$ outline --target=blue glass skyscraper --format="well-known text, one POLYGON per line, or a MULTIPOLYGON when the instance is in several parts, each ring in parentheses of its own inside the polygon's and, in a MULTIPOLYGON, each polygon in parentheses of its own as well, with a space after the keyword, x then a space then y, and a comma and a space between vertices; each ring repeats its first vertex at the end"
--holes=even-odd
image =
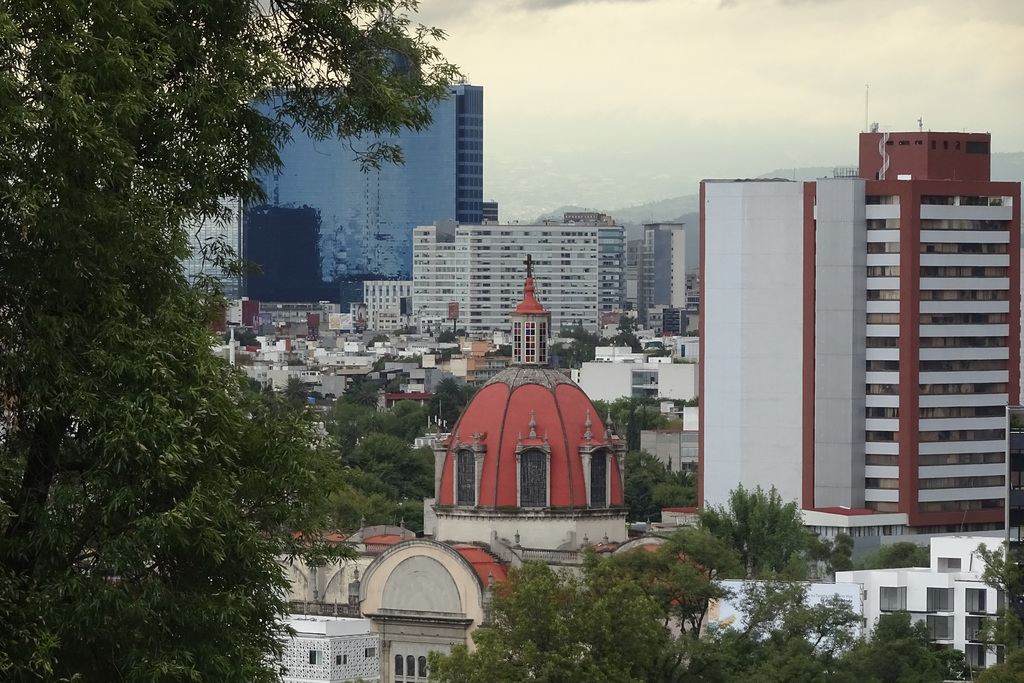
POLYGON ((476 224, 482 222, 483 138, 483 90, 481 86, 453 85, 448 98, 434 106, 432 126, 421 131, 406 131, 396 138, 330 139, 315 142, 296 127, 292 132, 292 141, 279 151, 283 166, 279 172, 257 176, 267 194, 267 204, 245 207, 243 230, 243 257, 261 270, 246 277, 246 295, 265 301, 330 301, 344 303, 362 300, 362 280, 412 279, 412 232, 416 226, 449 219, 476 224), (362 170, 354 151, 379 141, 400 145, 405 161, 404 165, 383 164, 379 169, 362 170))

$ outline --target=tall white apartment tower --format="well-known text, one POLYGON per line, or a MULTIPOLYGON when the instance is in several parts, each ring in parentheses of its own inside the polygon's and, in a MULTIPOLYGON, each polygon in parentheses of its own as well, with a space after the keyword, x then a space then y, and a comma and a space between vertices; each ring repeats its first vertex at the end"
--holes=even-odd
POLYGON ((552 330, 580 326, 596 332, 601 289, 599 275, 607 270, 599 258, 599 237, 621 226, 548 222, 540 225, 508 224, 465 225, 447 222, 416 228, 413 235, 413 310, 428 326, 447 320, 450 303, 459 303, 457 326, 474 335, 509 328, 508 314, 520 300, 523 262, 529 254, 534 265, 534 280, 538 295, 552 315, 552 330))
POLYGON ((907 515, 910 526, 921 532, 995 529, 1002 527, 1005 501, 1005 405, 1018 400, 1020 384, 1020 184, 989 181, 990 136, 986 133, 862 133, 859 172, 808 183, 781 181, 705 181, 701 186, 701 502, 721 504, 736 485, 773 487, 805 509, 850 508, 907 515))

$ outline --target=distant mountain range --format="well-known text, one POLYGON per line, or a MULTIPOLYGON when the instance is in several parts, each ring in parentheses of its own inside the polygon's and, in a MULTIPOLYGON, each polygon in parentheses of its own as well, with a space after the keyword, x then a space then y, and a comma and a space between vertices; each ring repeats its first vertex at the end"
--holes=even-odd
MULTIPOLYGON (((658 222, 681 222, 685 224, 686 238, 686 257, 687 271, 699 266, 699 195, 691 194, 627 207, 604 209, 576 206, 562 206, 540 215, 536 222, 540 223, 544 220, 561 220, 565 212, 584 211, 599 211, 613 217, 626 228, 627 240, 640 238, 643 224, 658 222)), ((1009 153, 992 153, 991 176, 994 181, 1024 182, 1024 152, 1009 153)), ((797 168, 778 169, 762 174, 758 178, 782 178, 799 181, 808 181, 832 175, 834 167, 801 167, 797 168)))

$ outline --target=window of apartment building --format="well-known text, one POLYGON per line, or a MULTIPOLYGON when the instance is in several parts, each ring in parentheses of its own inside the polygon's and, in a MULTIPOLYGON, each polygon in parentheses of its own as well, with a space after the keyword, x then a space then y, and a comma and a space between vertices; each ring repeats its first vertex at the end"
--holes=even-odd
POLYGON ((931 639, 936 640, 948 640, 953 638, 953 616, 926 615, 926 623, 931 639))
POLYGON ((987 589, 980 589, 968 588, 965 592, 965 610, 969 613, 987 613, 987 589))
POLYGON ((953 607, 953 588, 928 587, 927 590, 927 611, 932 612, 945 612, 952 611, 953 607))
POLYGON ((972 669, 981 669, 986 667, 987 663, 986 657, 985 644, 969 643, 965 645, 964 653, 965 655, 965 663, 972 669))
POLYGON ((347 665, 348 661, 348 657, 347 654, 337 654, 335 658, 335 663, 339 666, 343 665, 347 665))
POLYGON ((884 612, 893 611, 906 610, 906 587, 879 587, 879 609, 884 612))
POLYGON ((310 665, 318 665, 322 663, 322 652, 318 650, 310 650, 308 660, 310 665))

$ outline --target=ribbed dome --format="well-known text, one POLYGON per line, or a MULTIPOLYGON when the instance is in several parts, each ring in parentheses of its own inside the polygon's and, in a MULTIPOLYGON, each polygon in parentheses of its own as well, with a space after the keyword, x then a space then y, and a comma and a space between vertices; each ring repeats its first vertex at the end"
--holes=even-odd
POLYGON ((592 404, 580 387, 556 370, 539 366, 511 366, 495 376, 476 394, 457 422, 444 457, 438 502, 443 505, 477 505, 487 507, 603 507, 622 505, 622 498, 618 462, 614 455, 618 441, 605 428, 592 404), (530 468, 530 463, 540 460, 543 455, 543 470, 530 468), (470 474, 479 484, 475 493, 468 482, 470 474), (460 470, 464 481, 462 489, 458 484, 460 470))

